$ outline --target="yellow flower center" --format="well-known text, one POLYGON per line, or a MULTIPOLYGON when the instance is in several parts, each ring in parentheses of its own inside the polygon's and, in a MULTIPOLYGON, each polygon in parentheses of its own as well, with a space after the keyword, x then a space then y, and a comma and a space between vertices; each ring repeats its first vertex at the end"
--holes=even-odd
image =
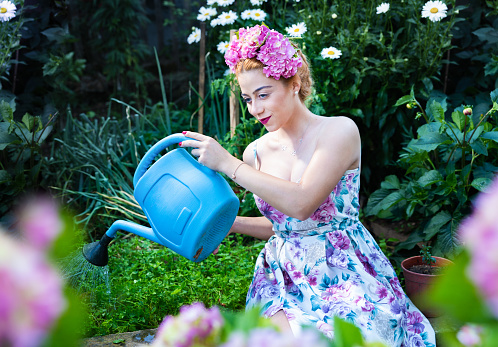
POLYGON ((255 13, 254 16, 259 17, 260 15, 260 13, 255 13))
POLYGON ((2 7, 0 10, 0 13, 6 13, 7 11, 7 9, 2 7))
POLYGON ((432 8, 431 8, 430 12, 435 14, 436 13, 440 12, 439 11, 438 8, 434 7, 432 8))
POLYGON ((231 17, 232 16, 228 15, 224 18, 226 19, 230 19, 231 17))
POLYGON ((300 30, 301 29, 298 28, 294 29, 294 33, 295 31, 296 33, 300 31, 300 30))
POLYGON ((331 50, 331 51, 328 52, 328 55, 334 55, 335 53, 335 52, 331 50))

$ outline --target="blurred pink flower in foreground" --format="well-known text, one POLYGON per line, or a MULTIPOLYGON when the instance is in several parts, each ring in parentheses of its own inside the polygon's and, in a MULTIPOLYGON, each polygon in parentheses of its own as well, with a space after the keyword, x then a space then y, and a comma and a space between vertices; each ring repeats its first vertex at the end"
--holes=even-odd
POLYGON ((18 232, 23 235, 26 242, 8 235, 0 229, 0 345, 15 347, 33 347, 42 345, 45 338, 56 320, 65 308, 66 302, 63 293, 63 281, 47 259, 44 251, 49 244, 61 229, 61 224, 55 205, 49 205, 27 205, 30 211, 24 210, 20 215, 19 228, 18 232))
POLYGON ((206 308, 203 303, 197 302, 191 305, 181 307, 178 316, 167 316, 163 321, 159 327, 152 345, 154 347, 163 347, 173 346, 178 347, 201 346, 216 346, 219 341, 219 333, 224 322, 218 308, 215 306, 209 309, 206 308))
POLYGON ((459 342, 468 347, 477 346, 481 345, 481 339, 482 327, 469 324, 465 324, 467 325, 462 326, 456 335, 459 342))
POLYGON ((24 205, 19 215, 19 229, 24 237, 25 240, 34 247, 42 250, 48 248, 52 243, 55 238, 60 232, 63 225, 59 215, 58 207, 56 203, 52 198, 45 196, 40 196, 29 199, 24 205))
POLYGON ((493 314, 498 318, 498 178, 496 178, 486 191, 482 193, 477 197, 473 213, 466 219, 462 222, 459 232, 464 245, 469 251, 471 258, 467 271, 468 276, 475 284, 483 296, 493 314))

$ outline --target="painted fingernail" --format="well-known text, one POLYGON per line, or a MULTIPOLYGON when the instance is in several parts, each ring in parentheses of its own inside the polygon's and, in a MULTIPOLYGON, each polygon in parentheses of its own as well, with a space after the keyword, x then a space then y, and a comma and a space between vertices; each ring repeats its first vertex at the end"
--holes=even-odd
POLYGON ((186 131, 181 131, 183 132, 181 133, 185 135, 186 133, 186 131))
POLYGON ((181 147, 182 146, 182 142, 179 142, 179 146, 181 147))

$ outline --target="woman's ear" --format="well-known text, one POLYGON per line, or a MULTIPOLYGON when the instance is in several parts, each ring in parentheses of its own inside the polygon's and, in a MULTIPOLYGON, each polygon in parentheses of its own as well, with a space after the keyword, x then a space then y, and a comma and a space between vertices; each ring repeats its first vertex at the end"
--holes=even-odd
POLYGON ((292 88, 294 92, 299 92, 299 91, 301 87, 301 81, 300 77, 296 74, 293 79, 292 84, 292 88))

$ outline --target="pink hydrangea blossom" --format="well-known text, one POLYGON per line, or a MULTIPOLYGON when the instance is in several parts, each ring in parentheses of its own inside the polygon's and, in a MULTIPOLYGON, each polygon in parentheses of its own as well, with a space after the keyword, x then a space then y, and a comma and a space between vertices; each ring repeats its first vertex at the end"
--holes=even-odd
POLYGON ((467 324, 462 326, 460 330, 458 331, 456 336, 461 344, 468 347, 479 346, 481 345, 481 335, 483 332, 483 328, 477 325, 467 324))
POLYGON ((19 214, 19 229, 26 242, 35 247, 42 250, 45 249, 51 245, 56 237, 62 230, 63 224, 59 216, 58 206, 52 198, 44 196, 37 197, 33 197, 24 204, 22 209, 19 214))
POLYGON ((44 253, 40 250, 11 237, 0 231, 0 341, 11 347, 23 347, 38 346, 42 343, 57 319, 66 307, 66 301, 63 294, 63 280, 48 261, 44 253))
POLYGON ((180 308, 179 316, 167 316, 163 321, 159 327, 154 340, 151 346, 160 347, 167 346, 188 347, 196 345, 217 345, 220 337, 219 333, 224 322, 218 308, 215 306, 209 309, 206 308, 203 303, 197 302, 190 305, 184 306, 180 308))
POLYGON ((295 75, 298 67, 302 66, 302 61, 297 52, 288 39, 276 31, 270 29, 264 25, 257 25, 253 27, 239 29, 237 38, 232 40, 225 54, 225 61, 232 72, 235 72, 236 65, 239 61, 244 59, 255 58, 264 64, 263 71, 267 77, 272 77, 277 80, 281 77, 288 78, 295 75))
POLYGON ((459 234, 464 245, 468 250, 471 256, 471 260, 467 270, 467 274, 477 287, 488 304, 488 306, 493 314, 498 318, 498 252, 495 252, 498 248, 498 179, 497 177, 487 191, 480 194, 476 200, 473 213, 461 223, 459 230, 459 234))

